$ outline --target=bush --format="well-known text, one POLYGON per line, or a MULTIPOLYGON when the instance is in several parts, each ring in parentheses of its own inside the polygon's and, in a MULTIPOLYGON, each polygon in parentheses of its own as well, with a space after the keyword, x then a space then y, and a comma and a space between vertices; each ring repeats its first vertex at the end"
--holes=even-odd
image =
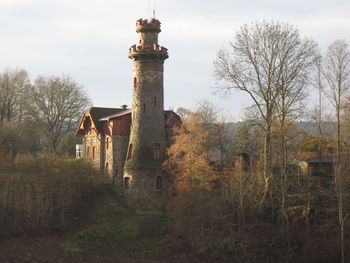
POLYGON ((64 229, 71 224, 74 215, 73 211, 75 206, 87 195, 100 190, 104 182, 102 177, 83 160, 61 159, 57 159, 50 155, 42 155, 35 157, 28 155, 18 155, 15 160, 15 173, 0 173, 0 235, 11 235, 15 233, 44 231, 52 229, 64 229))
POLYGON ((11 170, 13 167, 13 158, 8 154, 3 146, 1 139, 0 141, 0 172, 4 171, 3 172, 11 170))

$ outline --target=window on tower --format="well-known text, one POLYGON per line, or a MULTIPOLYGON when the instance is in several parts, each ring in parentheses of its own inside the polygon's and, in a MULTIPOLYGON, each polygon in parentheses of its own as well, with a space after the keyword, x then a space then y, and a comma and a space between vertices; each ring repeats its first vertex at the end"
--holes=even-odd
POLYGON ((157 176, 156 181, 156 189, 162 189, 162 177, 161 176, 157 176))
POLYGON ((136 88, 137 84, 137 79, 138 78, 134 77, 134 88, 136 88))
POLYGON ((130 143, 128 151, 127 160, 131 159, 132 155, 133 147, 132 143, 131 145, 130 143))
POLYGON ((153 157, 156 161, 157 160, 160 158, 160 145, 159 143, 155 143, 154 146, 153 153, 153 157))
POLYGON ((143 103, 143 112, 146 112, 146 103, 143 103))
POLYGON ((124 187, 125 189, 129 189, 130 187, 130 177, 125 177, 124 180, 124 187))
POLYGON ((157 98, 158 97, 154 96, 154 105, 156 108, 157 104, 157 98))

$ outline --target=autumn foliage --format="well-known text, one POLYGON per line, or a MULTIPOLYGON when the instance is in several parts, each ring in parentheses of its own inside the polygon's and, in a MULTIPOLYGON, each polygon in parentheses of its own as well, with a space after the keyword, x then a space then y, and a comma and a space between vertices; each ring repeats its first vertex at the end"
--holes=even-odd
POLYGON ((174 191, 178 193, 196 190, 207 189, 211 188, 216 177, 214 167, 209 165, 211 155, 205 145, 208 140, 209 132, 202 127, 203 126, 199 123, 198 118, 195 114, 191 114, 188 118, 184 120, 183 126, 176 129, 174 138, 175 142, 169 149, 168 152, 169 158, 164 165, 165 168, 173 174, 175 179, 173 183, 174 191))

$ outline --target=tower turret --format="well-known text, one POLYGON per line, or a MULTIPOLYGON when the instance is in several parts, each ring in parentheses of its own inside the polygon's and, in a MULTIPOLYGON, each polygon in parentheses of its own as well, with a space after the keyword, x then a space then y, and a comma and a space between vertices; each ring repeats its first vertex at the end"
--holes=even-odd
POLYGON ((164 201, 163 191, 167 181, 163 174, 161 165, 165 158, 167 143, 165 131, 164 114, 163 69, 164 60, 168 58, 168 54, 167 49, 158 44, 158 34, 161 32, 159 20, 154 18, 150 20, 139 19, 136 23, 136 31, 139 37, 139 44, 131 46, 128 57, 133 60, 133 85, 132 108, 132 122, 129 145, 124 170, 124 194, 129 205, 136 210, 147 211, 159 211, 164 201))

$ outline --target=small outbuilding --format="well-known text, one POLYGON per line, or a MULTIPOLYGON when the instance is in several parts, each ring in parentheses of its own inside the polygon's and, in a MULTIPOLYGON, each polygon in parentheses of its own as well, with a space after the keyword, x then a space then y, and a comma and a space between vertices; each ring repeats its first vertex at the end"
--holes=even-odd
POLYGON ((334 170, 334 160, 333 156, 324 156, 316 158, 307 160, 295 160, 294 163, 296 163, 299 167, 300 171, 302 175, 317 176, 323 176, 328 177, 333 176, 334 170))

